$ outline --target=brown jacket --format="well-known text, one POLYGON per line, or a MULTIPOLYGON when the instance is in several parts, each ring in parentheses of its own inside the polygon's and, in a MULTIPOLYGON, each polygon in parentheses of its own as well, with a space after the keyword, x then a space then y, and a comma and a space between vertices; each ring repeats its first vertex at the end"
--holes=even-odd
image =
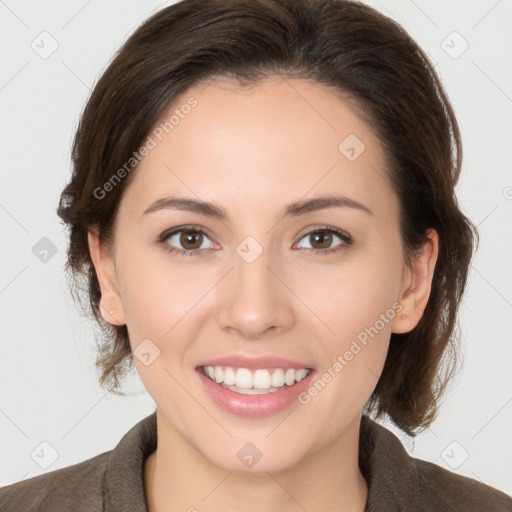
MULTIPOLYGON (((147 512, 144 490, 143 472, 145 459, 157 448, 156 411, 138 423, 125 435, 114 449, 79 463, 0 488, 0 512, 147 512)), ((512 498, 505 493, 472 479, 450 472, 432 463, 410 457, 397 437, 391 432, 363 414, 361 424, 359 462, 361 470, 368 483, 369 491, 365 512, 389 512, 393 511, 414 512, 432 511, 439 512, 512 512, 512 498)))

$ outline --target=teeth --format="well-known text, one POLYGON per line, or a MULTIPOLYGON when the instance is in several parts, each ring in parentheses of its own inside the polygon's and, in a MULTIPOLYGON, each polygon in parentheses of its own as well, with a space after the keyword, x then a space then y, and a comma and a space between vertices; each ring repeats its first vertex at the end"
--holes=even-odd
MULTIPOLYGON (((253 379, 250 370, 244 368, 240 368, 236 371, 235 378, 235 386, 239 388, 245 389, 249 389, 253 387, 253 379)), ((218 368, 223 373, 222 368, 216 366, 216 372, 218 368)))
POLYGON ((234 385, 235 383, 235 371, 231 368, 226 368, 223 375, 223 383, 227 385, 234 385))
POLYGON ((252 387, 256 389, 269 389, 271 385, 271 376, 268 370, 256 370, 252 379, 252 387))
POLYGON ((274 387, 280 387, 284 386, 285 383, 284 372, 283 370, 279 368, 274 371, 271 378, 271 385, 274 387))
POLYGON ((235 388, 241 392, 247 394, 259 394, 256 390, 266 390, 266 392, 272 392, 286 385, 290 386, 302 380, 310 373, 310 369, 283 369, 279 368, 274 370, 258 369, 253 372, 246 368, 236 368, 216 366, 207 366, 203 368, 203 373, 212 380, 228 388, 235 388))
POLYGON ((295 382, 295 370, 293 369, 289 369, 286 371, 285 378, 285 383, 290 386, 291 384, 292 386, 295 382))
POLYGON ((249 394, 253 395, 260 394, 265 394, 273 392, 278 391, 278 388, 270 387, 272 388, 266 389, 247 389, 237 388, 236 386, 226 385, 223 383, 220 385, 232 391, 242 394, 249 394))

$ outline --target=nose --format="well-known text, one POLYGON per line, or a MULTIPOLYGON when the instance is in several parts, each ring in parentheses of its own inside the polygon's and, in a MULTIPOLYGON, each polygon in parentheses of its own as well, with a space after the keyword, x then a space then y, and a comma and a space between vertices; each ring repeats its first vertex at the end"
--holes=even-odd
POLYGON ((223 329, 235 335, 251 340, 261 339, 266 336, 275 335, 290 328, 294 320, 292 298, 293 294, 286 285, 286 280, 279 268, 267 255, 267 251, 263 251, 255 260, 249 263, 235 252, 233 256, 233 268, 221 286, 220 295, 219 323, 223 329))

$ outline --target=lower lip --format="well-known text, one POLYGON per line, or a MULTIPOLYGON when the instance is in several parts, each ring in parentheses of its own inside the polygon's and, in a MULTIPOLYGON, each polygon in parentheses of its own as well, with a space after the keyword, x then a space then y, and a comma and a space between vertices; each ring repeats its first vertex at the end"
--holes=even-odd
POLYGON ((254 395, 242 394, 232 391, 213 381, 204 375, 202 368, 198 368, 197 371, 202 382, 208 394, 216 404, 226 411, 237 416, 253 418, 268 416, 284 410, 297 400, 298 395, 308 388, 315 372, 312 369, 309 374, 302 380, 289 387, 285 387, 276 391, 265 394, 254 395))

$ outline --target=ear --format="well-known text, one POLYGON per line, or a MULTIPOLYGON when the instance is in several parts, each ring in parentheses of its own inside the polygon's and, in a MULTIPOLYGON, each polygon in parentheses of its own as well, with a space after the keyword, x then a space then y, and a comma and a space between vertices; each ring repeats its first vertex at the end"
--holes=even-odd
POLYGON ((411 267, 407 266, 404 277, 404 283, 399 300, 402 306, 402 308, 393 319, 390 330, 394 333, 404 333, 409 332, 416 327, 420 320, 426 307, 430 295, 435 265, 437 260, 439 247, 439 238, 437 232, 433 229, 429 229, 427 232, 428 239, 415 255, 412 260, 411 267))
POLYGON ((91 228, 88 232, 88 244, 91 257, 99 283, 101 292, 101 296, 99 304, 100 311, 105 321, 113 325, 123 325, 126 323, 125 316, 120 294, 118 289, 113 258, 99 240, 98 232, 96 228, 91 228))

